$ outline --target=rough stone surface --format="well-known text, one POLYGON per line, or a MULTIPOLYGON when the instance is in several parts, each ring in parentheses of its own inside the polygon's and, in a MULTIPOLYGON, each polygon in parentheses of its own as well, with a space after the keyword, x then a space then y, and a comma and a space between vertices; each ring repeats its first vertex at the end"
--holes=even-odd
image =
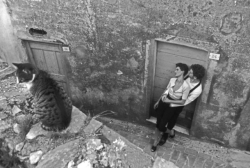
POLYGON ((86 142, 87 149, 93 148, 95 150, 100 150, 103 146, 103 144, 102 144, 100 139, 88 139, 86 142))
POLYGON ((11 67, 13 66, 8 66, 8 67, 2 70, 0 70, 0 79, 1 79, 5 78, 9 76, 15 72, 15 68, 11 67))
POLYGON ((3 121, 1 121, 0 124, 0 130, 1 132, 6 130, 7 129, 11 127, 11 124, 7 122, 3 121))
POLYGON ((43 154, 43 152, 41 151, 38 151, 31 153, 29 157, 30 164, 34 164, 38 163, 41 158, 43 154))
MULTIPOLYGON (((71 122, 69 126, 66 130, 62 131, 62 133, 64 133, 66 132, 70 134, 78 133, 81 129, 85 123, 86 117, 86 115, 77 108, 75 107, 73 107, 72 112, 72 118, 71 122)), ((27 139, 33 139, 40 135, 48 135, 48 131, 43 130, 41 127, 41 123, 34 124, 26 136, 27 139)))
POLYGON ((28 120, 26 119, 32 116, 29 116, 22 114, 17 116, 16 117, 16 122, 20 124, 20 123, 24 123, 26 121, 24 120, 28 120))
MULTIPOLYGON (((172 166, 176 166, 179 168, 186 168, 198 166, 197 168, 216 168, 221 167, 232 168, 230 167, 249 168, 250 153, 246 151, 239 150, 227 148, 221 146, 217 144, 201 141, 191 138, 186 137, 181 134, 177 133, 174 139, 169 138, 166 143, 162 146, 158 146, 157 151, 152 153, 150 150, 153 141, 154 132, 154 128, 149 129, 149 127, 140 126, 130 123, 128 126, 127 123, 121 122, 117 120, 105 118, 99 119, 106 125, 111 128, 141 149, 144 152, 149 155, 154 159, 154 165, 165 167, 162 165, 169 164, 172 166), (178 150, 179 156, 174 160, 170 159, 176 156, 175 150, 178 150)), ((104 133, 108 138, 112 139, 112 130, 108 130, 104 133)))
POLYGON ((152 166, 152 161, 151 163, 152 158, 151 156, 145 153, 143 153, 143 151, 135 145, 131 143, 125 138, 113 130, 105 126, 101 129, 101 133, 112 142, 113 141, 117 140, 115 139, 120 139, 126 143, 124 144, 128 145, 125 147, 126 151, 125 152, 128 164, 131 168, 140 168, 152 166))
POLYGON ((72 159, 68 164, 67 168, 73 168, 75 164, 75 163, 72 159))
POLYGON ((32 127, 26 136, 26 139, 31 140, 36 138, 37 136, 42 135, 47 135, 48 132, 42 129, 41 127, 41 123, 38 123, 32 126, 32 127))
POLYGON ((88 127, 84 128, 84 132, 87 134, 91 134, 95 133, 96 130, 102 126, 102 123, 96 120, 92 119, 91 120, 87 126, 88 127))
POLYGON ((180 168, 176 166, 173 162, 167 161, 165 159, 157 157, 154 163, 153 168, 180 168))
POLYGON ((86 59, 87 56, 86 49, 84 46, 79 46, 75 48, 75 52, 77 57, 84 59, 86 59))
POLYGON ((72 114, 72 118, 71 122, 69 126, 65 131, 71 133, 78 133, 83 126, 84 126, 86 118, 87 118, 85 114, 77 108, 74 106, 73 105, 72 114))
POLYGON ((93 168, 93 167, 90 162, 89 160, 85 161, 84 161, 77 166, 77 168, 93 168))
POLYGON ((79 140, 74 140, 58 147, 55 149, 51 151, 50 151, 44 155, 43 156, 38 164, 36 168, 60 168, 65 167, 68 162, 73 159, 78 150, 79 140))
POLYGON ((244 152, 244 153, 241 151, 233 149, 231 149, 230 152, 230 156, 232 160, 232 162, 230 164, 231 166, 239 168, 241 167, 245 167, 250 166, 250 152, 244 152))
POLYGON ((14 106, 12 109, 12 112, 13 116, 14 116, 20 112, 21 112, 21 109, 19 108, 15 105, 14 106))
POLYGON ((137 68, 138 68, 139 63, 136 61, 134 57, 133 57, 130 59, 129 60, 127 64, 127 68, 128 67, 134 70, 137 68))
POLYGON ((22 156, 26 156, 33 152, 40 150, 44 152, 42 153, 45 153, 49 151, 53 145, 50 145, 54 142, 51 142, 49 138, 41 136, 39 138, 38 136, 35 140, 31 141, 25 142, 24 146, 23 146, 21 151, 18 153, 22 155, 22 156))
POLYGON ((8 117, 7 116, 5 113, 1 112, 0 113, 0 120, 2 120, 8 117))
POLYGON ((21 132, 21 128, 19 124, 15 123, 13 126, 13 129, 15 133, 19 134, 21 132))
POLYGON ((20 143, 15 146, 15 150, 19 152, 20 151, 21 151, 24 145, 24 142, 22 142, 20 143))

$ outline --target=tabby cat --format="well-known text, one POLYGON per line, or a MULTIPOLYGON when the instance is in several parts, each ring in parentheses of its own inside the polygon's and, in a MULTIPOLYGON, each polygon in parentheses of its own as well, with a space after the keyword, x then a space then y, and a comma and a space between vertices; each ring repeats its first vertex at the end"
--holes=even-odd
POLYGON ((37 68, 29 63, 13 63, 13 65, 17 67, 16 75, 17 83, 24 84, 29 90, 32 96, 32 101, 33 113, 40 117, 37 118, 42 122, 42 129, 49 131, 60 131, 67 128, 69 126, 71 119, 72 107, 72 103, 70 99, 65 92, 54 79, 52 79, 48 73, 44 71, 37 68))

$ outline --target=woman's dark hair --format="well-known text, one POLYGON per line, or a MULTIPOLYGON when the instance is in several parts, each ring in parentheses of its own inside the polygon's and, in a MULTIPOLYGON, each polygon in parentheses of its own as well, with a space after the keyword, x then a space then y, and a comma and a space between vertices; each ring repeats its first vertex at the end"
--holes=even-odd
POLYGON ((187 74, 189 69, 187 65, 182 63, 178 63, 177 62, 176 67, 178 67, 182 70, 180 71, 184 71, 184 72, 183 76, 187 76, 185 75, 187 74))
POLYGON ((201 80, 205 75, 205 69, 202 65, 196 64, 194 64, 190 66, 190 70, 191 68, 193 72, 193 74, 197 79, 201 80))

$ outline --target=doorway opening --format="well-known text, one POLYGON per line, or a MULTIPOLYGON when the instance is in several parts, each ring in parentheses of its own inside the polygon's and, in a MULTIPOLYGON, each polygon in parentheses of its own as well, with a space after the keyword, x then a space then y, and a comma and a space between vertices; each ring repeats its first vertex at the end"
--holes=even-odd
MULTIPOLYGON (((152 68, 148 70, 153 71, 152 76, 149 76, 151 79, 150 91, 148 92, 149 98, 149 117, 148 121, 156 123, 156 115, 154 112, 153 107, 156 102, 162 94, 166 87, 170 79, 170 78, 174 77, 174 72, 176 63, 184 63, 189 66, 193 64, 199 64, 203 66, 207 69, 208 59, 208 52, 204 49, 199 48, 181 43, 172 42, 161 40, 154 40, 154 45, 153 43, 150 49, 154 51, 149 53, 149 57, 152 57, 151 64, 152 68)), ((194 114, 196 113, 196 108, 199 103, 200 95, 195 101, 184 107, 183 111, 181 113, 178 118, 177 123, 174 129, 185 134, 189 134, 189 130, 191 129, 194 114)), ((204 81, 201 82, 204 83, 204 81)))

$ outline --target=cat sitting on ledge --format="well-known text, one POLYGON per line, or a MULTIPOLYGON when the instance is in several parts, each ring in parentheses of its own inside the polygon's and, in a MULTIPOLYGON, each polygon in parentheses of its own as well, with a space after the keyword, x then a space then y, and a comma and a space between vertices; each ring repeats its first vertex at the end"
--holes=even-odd
POLYGON ((12 63, 17 68, 16 75, 17 83, 24 84, 30 92, 32 96, 30 100, 31 102, 31 110, 37 117, 38 115, 38 120, 42 122, 42 129, 49 131, 60 131, 66 129, 69 125, 71 121, 72 105, 71 99, 69 97, 62 87, 52 78, 50 76, 47 72, 41 70, 29 63, 12 63))

